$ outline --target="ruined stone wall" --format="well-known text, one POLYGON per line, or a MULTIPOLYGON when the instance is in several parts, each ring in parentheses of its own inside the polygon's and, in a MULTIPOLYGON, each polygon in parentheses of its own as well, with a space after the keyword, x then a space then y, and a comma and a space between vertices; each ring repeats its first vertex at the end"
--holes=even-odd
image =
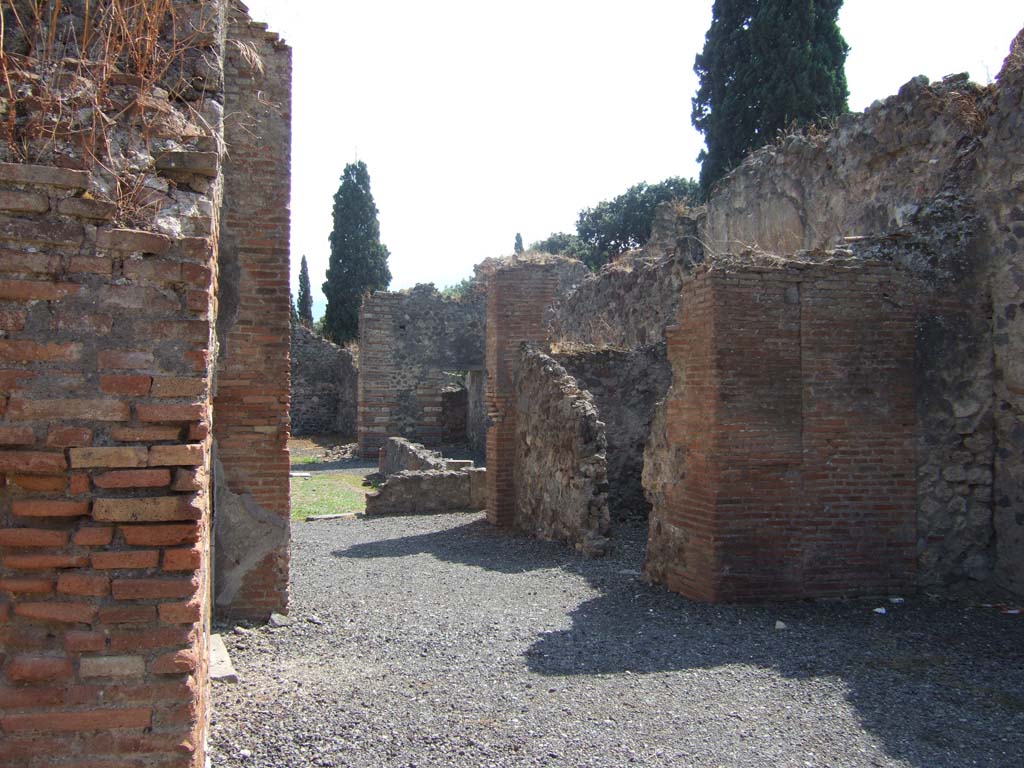
POLYGON ((334 433, 353 436, 356 432, 356 419, 358 388, 358 368, 356 359, 350 350, 338 346, 314 333, 296 322, 292 326, 291 349, 291 432, 297 436, 334 433))
POLYGON ((675 322, 683 277, 704 257, 697 235, 697 222, 687 211, 678 214, 679 227, 685 234, 673 231, 661 234, 649 244, 650 248, 607 264, 596 275, 590 275, 562 301, 550 307, 548 318, 550 339, 561 344, 578 344, 629 349, 660 343, 665 340, 665 328, 675 322), (658 254, 656 258, 646 255, 648 251, 658 254))
MULTIPOLYGON (((0 649, 0 764, 33 768, 60 764, 202 766, 208 703, 207 652, 209 615, 211 367, 217 279, 216 210, 219 200, 219 79, 211 74, 205 102, 176 102, 121 72, 107 80, 110 114, 101 123, 105 149, 83 134, 70 107, 49 123, 42 99, 29 99, 13 136, 0 141, 0 649), (47 138, 36 130, 42 125, 54 130, 47 138)), ((179 3, 178 22, 204 30, 181 67, 172 68, 187 99, 203 87, 191 64, 201 59, 218 67, 221 35, 218 3, 179 3)), ((67 106, 97 83, 89 77, 117 70, 70 59, 62 81, 81 88, 47 93, 67 106)), ((41 83, 25 77, 29 94, 41 83)))
POLYGON ((467 396, 467 411, 466 440, 469 446, 476 454, 483 455, 486 451, 487 416, 486 393, 486 370, 468 372, 465 381, 467 396))
POLYGON ((913 357, 915 330, 913 309, 890 300, 907 292, 890 264, 845 256, 818 263, 808 257, 796 264, 752 257, 718 261, 686 281, 679 325, 669 330, 669 351, 675 379, 664 419, 670 444, 682 445, 681 462, 655 495, 647 569, 649 576, 690 597, 712 600, 766 599, 882 593, 903 590, 914 584, 916 560, 915 406, 913 357))
POLYGON ((214 597, 218 612, 224 616, 266 619, 273 611, 285 611, 288 604, 289 550, 289 456, 288 452, 290 372, 289 244, 291 51, 277 36, 236 8, 232 8, 225 60, 225 188, 221 213, 219 313, 217 327, 215 414, 214 597))
POLYGON ((400 437, 392 437, 387 439, 379 452, 379 461, 378 468, 381 475, 386 478, 399 472, 406 471, 441 470, 445 468, 445 460, 440 453, 428 449, 421 445, 400 437))
POLYGON ((646 519, 650 506, 645 498, 641 480, 644 462, 644 452, 649 436, 656 403, 664 398, 671 381, 671 371, 667 358, 666 347, 664 343, 627 351, 580 347, 552 355, 591 396, 598 410, 598 416, 605 425, 607 440, 608 505, 612 515, 617 519, 635 518, 646 519))
POLYGON ((513 480, 515 488, 514 526, 544 539, 567 542, 586 554, 602 554, 608 546, 609 515, 605 425, 600 419, 592 396, 554 360, 531 345, 524 345, 515 372, 516 403, 513 480))
POLYGON ((431 285, 421 285, 401 293, 376 292, 364 300, 360 313, 360 361, 358 421, 359 454, 373 459, 388 436, 403 436, 428 445, 439 445, 443 439, 442 390, 447 382, 446 372, 480 369, 483 365, 485 296, 482 291, 472 291, 462 300, 445 298, 431 285))

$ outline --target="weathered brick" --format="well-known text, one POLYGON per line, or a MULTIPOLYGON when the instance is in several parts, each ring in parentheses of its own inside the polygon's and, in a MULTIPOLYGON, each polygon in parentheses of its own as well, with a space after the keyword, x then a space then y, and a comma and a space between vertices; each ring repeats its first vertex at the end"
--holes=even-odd
POLYGON ((197 585, 193 580, 175 579, 115 579, 112 584, 112 593, 115 599, 122 600, 184 598, 191 597, 195 592, 197 585))
POLYGON ((172 174, 194 174, 214 178, 218 174, 220 154, 216 152, 186 151, 169 151, 156 156, 156 168, 160 171, 172 174))
POLYGON ((143 422, 187 422, 200 421, 206 413, 204 404, 197 403, 188 405, 158 404, 140 404, 136 406, 136 413, 139 420, 143 422))
POLYGON ((74 568, 82 567, 88 564, 88 557, 70 554, 7 554, 2 560, 4 568, 24 570, 44 570, 74 568))
POLYGON ((74 653, 103 651, 106 645, 106 637, 104 633, 95 631, 69 630, 64 634, 64 646, 66 651, 74 653))
POLYGON ((186 649, 164 654, 153 660, 150 665, 150 672, 154 674, 184 674, 194 671, 196 667, 196 655, 194 649, 186 649))
POLYGON ((70 463, 72 468, 141 467, 145 467, 148 457, 147 448, 134 446, 125 447, 96 447, 74 448, 69 450, 70 463))
POLYGON ((146 396, 151 391, 152 377, 141 375, 106 375, 100 377, 100 388, 105 394, 135 396, 146 396))
POLYGON ((137 251, 159 255, 166 253, 170 248, 171 242, 170 238, 162 234, 140 230, 124 229, 101 229, 97 234, 97 247, 101 249, 114 250, 126 252, 133 252, 137 251))
POLYGON ((24 618, 47 622, 60 623, 91 623, 95 618, 97 611, 97 606, 83 603, 59 602, 20 602, 13 608, 16 615, 24 618))
POLYGON ((182 492, 198 491, 202 490, 204 481, 205 474, 200 469, 179 469, 174 470, 173 480, 171 484, 171 490, 182 492))
POLYGON ((112 541, 114 528, 106 526, 87 526, 81 528, 74 533, 73 542, 76 546, 109 546, 112 541))
POLYGON ((117 215, 117 208, 116 203, 81 197, 72 197, 59 200, 57 210, 60 214, 96 220, 111 220, 117 215))
POLYGON ((126 259, 123 264, 122 271, 125 278, 134 282, 140 282, 160 284, 181 282, 181 266, 179 262, 167 260, 161 260, 149 257, 126 259))
POLYGON ((0 301, 58 301, 79 292, 81 286, 74 283, 60 283, 45 281, 19 280, 0 280, 0 301))
POLYGON ((0 716, 0 725, 6 732, 41 731, 67 732, 108 730, 126 728, 149 728, 152 720, 152 710, 148 708, 116 708, 69 712, 50 712, 43 714, 22 714, 0 716))
POLYGON ((115 569, 147 569, 157 567, 159 559, 159 550, 130 550, 119 552, 94 552, 91 556, 92 567, 100 570, 115 569))
POLYGON ((201 517, 202 511, 191 498, 183 496, 165 496, 124 499, 95 499, 93 503, 93 519, 106 522, 164 522, 184 520, 196 520, 201 517))
POLYGON ((90 483, 89 476, 85 473, 72 473, 69 478, 68 487, 68 495, 81 495, 90 492, 90 483))
POLYGON ((63 453, 53 453, 43 452, 2 450, 0 454, 0 472, 16 473, 18 472, 34 474, 49 474, 67 469, 67 463, 63 453))
POLYGON ((0 181, 18 184, 30 184, 51 186, 74 189, 87 189, 89 182, 89 176, 87 172, 48 166, 13 163, 0 163, 0 181))
POLYGON ((136 350, 104 350, 99 352, 98 362, 100 370, 144 370, 152 368, 156 363, 151 352, 136 350))
POLYGON ((204 462, 204 452, 202 443, 201 444, 153 446, 149 449, 148 462, 149 467, 164 466, 201 466, 204 462))
MULTIPOLYGON (((113 275, 113 261, 110 257, 88 256, 74 256, 69 260, 68 273, 74 275, 78 274, 97 275, 109 278, 113 275)), ((106 327, 106 333, 110 330, 108 322, 110 315, 92 316, 100 320, 92 320, 84 327, 97 332, 106 327)), ((67 315, 62 315, 58 320, 57 327, 62 330, 67 330, 73 327, 68 320, 67 315)))
POLYGON ((199 537, 199 528, 193 524, 180 524, 178 525, 149 525, 121 526, 120 529, 126 544, 133 546, 171 546, 195 542, 199 537))
POLYGON ((17 547, 40 547, 59 548, 67 545, 70 536, 66 531, 32 528, 7 528, 0 530, 0 546, 17 547))
POLYGON ((46 275, 53 276, 57 274, 61 267, 61 260, 59 256, 32 251, 17 251, 0 248, 0 272, 26 274, 46 275))
POLYGON ((74 248, 80 247, 84 239, 84 231, 82 225, 76 222, 63 222, 52 219, 41 221, 25 218, 16 218, 0 215, 0 240, 43 246, 53 245, 74 248))
POLYGON ((50 594, 54 592, 55 586, 55 580, 51 578, 0 578, 0 591, 5 591, 14 594, 50 594))
POLYGON ((13 307, 0 307, 0 329, 4 329, 9 333, 15 333, 24 329, 27 321, 27 309, 24 307, 11 308, 13 307))
POLYGON ((206 379, 191 377, 155 377, 152 382, 151 396, 158 398, 174 398, 195 397, 203 394, 206 387, 206 379))
POLYGON ((15 655, 7 666, 7 678, 14 682, 40 682, 70 678, 74 671, 71 660, 65 657, 27 655, 15 655))
MULTIPOLYGON (((123 625, 127 624, 144 625, 154 623, 157 615, 156 606, 150 605, 111 605, 101 607, 99 614, 99 622, 104 625, 123 625)), ((140 650, 144 647, 137 643, 127 643, 121 642, 123 635, 116 633, 110 633, 110 645, 112 650, 140 650)))
POLYGON ((12 420, 70 420, 74 419, 98 421, 128 421, 130 417, 130 409, 127 403, 118 400, 98 399, 29 399, 18 396, 11 399, 8 414, 12 420))
POLYGON ((67 448, 87 445, 91 443, 93 438, 93 430, 85 427, 64 427, 57 426, 51 427, 47 435, 46 442, 47 447, 58 448, 67 448))
MULTIPOLYGON (((166 627, 126 630, 117 630, 110 632, 110 647, 112 651, 127 651, 136 652, 154 650, 165 648, 179 648, 193 643, 195 636, 193 627, 166 627)), ((119 606, 123 610, 148 609, 151 622, 155 621, 157 615, 156 606, 119 606)))
POLYGON ((15 501, 12 505, 12 514, 22 517, 58 517, 63 518, 84 516, 89 514, 89 503, 85 501, 30 500, 32 501, 15 501))
POLYGON ((94 477, 93 481, 96 487, 105 489, 126 488, 144 488, 165 487, 171 484, 171 472, 166 469, 151 469, 149 470, 125 470, 102 473, 94 477))
POLYGON ((118 427, 111 430, 111 439, 121 442, 153 442, 175 440, 179 440, 181 435, 181 428, 177 426, 148 426, 146 427, 118 427))
POLYGON ((6 446, 13 445, 31 445, 35 443, 35 435, 34 430, 30 427, 20 427, 4 426, 0 425, 0 445, 6 446))
POLYGON ((109 677, 142 677, 145 672, 145 662, 142 656, 100 656, 96 657, 82 657, 79 662, 79 673, 82 678, 109 677))
POLYGON ((110 587, 110 580, 108 576, 90 573, 64 572, 59 575, 57 589, 58 593, 70 595, 102 597, 108 594, 110 587))
POLYGON ((0 209, 17 213, 46 213, 49 209, 49 200, 47 196, 41 194, 8 190, 0 190, 0 209))
POLYGON ((202 563, 202 554, 198 548, 192 547, 193 548, 165 549, 163 557, 163 570, 168 571, 191 571, 198 570, 202 563))
POLYGON ((170 624, 193 624, 199 622, 202 618, 202 604, 194 599, 193 601, 174 603, 161 603, 158 607, 159 617, 161 621, 170 624))
POLYGON ((0 339, 0 362, 30 363, 39 362, 74 362, 79 359, 82 349, 82 345, 78 343, 41 343, 29 340, 16 340, 0 339))
POLYGON ((67 476, 63 475, 23 475, 19 474, 9 476, 10 482, 23 490, 33 493, 56 493, 63 492, 67 485, 67 476))

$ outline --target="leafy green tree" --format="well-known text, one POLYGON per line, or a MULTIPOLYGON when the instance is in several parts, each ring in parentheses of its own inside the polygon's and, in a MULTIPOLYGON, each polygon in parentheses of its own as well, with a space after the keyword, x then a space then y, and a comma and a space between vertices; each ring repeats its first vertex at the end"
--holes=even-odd
POLYGON ((519 254, 523 253, 524 249, 523 240, 521 234, 517 232, 515 236, 514 250, 515 254, 519 254))
POLYGON ((299 318, 295 303, 294 294, 290 293, 290 319, 293 324, 299 324, 299 318))
POLYGON ((575 234, 560 232, 551 234, 548 238, 534 242, 529 250, 558 255, 562 255, 579 260, 583 260, 586 250, 580 238, 575 234))
POLYGON ((629 188, 624 194, 580 212, 577 223, 577 236, 582 246, 582 260, 592 268, 596 269, 626 251, 644 246, 650 236, 656 207, 661 203, 673 200, 681 200, 694 204, 699 200, 697 183, 691 179, 673 177, 652 185, 642 182, 629 188))
POLYGON ((707 33, 703 52, 696 57, 694 69, 701 84, 692 102, 692 124, 704 134, 706 148, 697 159, 701 162, 700 190, 705 197, 713 184, 739 163, 747 153, 768 143, 778 131, 846 112, 848 92, 844 69, 848 48, 836 23, 843 0, 714 0, 712 23, 707 33))
POLYGON ((389 251, 380 241, 376 207, 370 189, 370 180, 366 164, 359 161, 345 166, 339 189, 335 195, 333 212, 334 226, 329 239, 331 252, 328 270, 322 288, 327 300, 324 328, 326 337, 341 345, 358 337, 358 316, 362 298, 367 292, 386 289, 392 278, 387 263, 389 251))
POLYGON ((299 289, 297 311, 299 320, 307 329, 313 326, 311 289, 306 258, 303 254, 301 260, 299 278, 299 289))

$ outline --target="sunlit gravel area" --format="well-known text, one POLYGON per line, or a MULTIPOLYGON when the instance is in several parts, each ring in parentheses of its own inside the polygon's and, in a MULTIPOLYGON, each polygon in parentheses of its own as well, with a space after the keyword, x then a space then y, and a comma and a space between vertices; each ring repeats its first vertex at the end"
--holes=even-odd
POLYGON ((479 514, 294 522, 291 624, 280 627, 220 627, 241 679, 237 684, 215 683, 210 748, 212 766, 595 766, 917 766, 1024 766, 1024 618, 979 605, 909 595, 903 603, 886 600, 734 606, 699 605, 641 581, 640 573, 645 532, 641 526, 622 526, 612 556, 589 561, 564 546, 495 530, 479 514))

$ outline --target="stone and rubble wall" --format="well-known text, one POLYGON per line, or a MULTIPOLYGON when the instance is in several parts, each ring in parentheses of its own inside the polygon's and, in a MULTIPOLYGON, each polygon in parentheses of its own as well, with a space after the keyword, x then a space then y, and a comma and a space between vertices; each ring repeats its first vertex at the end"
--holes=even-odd
POLYGON ((414 443, 404 438, 392 437, 387 439, 385 443, 379 450, 379 473, 386 478, 403 471, 414 471, 437 470, 445 469, 445 460, 439 452, 431 450, 420 444, 414 443))
POLYGON ((522 350, 515 373, 516 423, 513 481, 515 486, 515 527, 544 539, 562 541, 589 555, 603 554, 608 546, 609 518, 605 425, 599 418, 593 399, 560 364, 528 343, 522 350))
POLYGON ((293 322, 291 341, 291 431, 294 436, 325 434, 355 435, 358 389, 358 365, 354 354, 349 350, 320 337, 300 324, 293 322))
POLYGON ((220 279, 216 358, 207 363, 216 366, 214 499, 215 563, 214 598, 218 614, 263 621, 273 612, 286 612, 288 604, 290 517, 288 436, 289 432, 290 371, 289 240, 291 81, 291 50, 263 24, 254 22, 235 4, 229 13, 229 43, 225 53, 224 139, 226 147, 224 198, 220 213, 220 279))
POLYGON ((486 392, 487 386, 485 370, 467 372, 465 386, 467 394, 467 411, 466 440, 470 448, 478 455, 483 455, 486 451, 487 415, 486 392))
POLYGON ((916 434, 914 374, 915 321, 913 308, 892 301, 907 291, 891 264, 837 254, 823 258, 809 254, 790 262, 756 257, 721 259, 686 280, 679 325, 670 329, 668 347, 675 378, 664 416, 668 441, 683 462, 657 483, 646 567, 649 576, 692 598, 711 600, 773 599, 901 592, 914 584, 916 567, 916 434))
POLYGON ((360 366, 358 392, 358 438, 360 455, 373 459, 388 436, 402 436, 429 445, 439 445, 443 440, 442 392, 448 380, 446 372, 476 370, 483 367, 485 297, 482 290, 472 290, 462 299, 450 299, 442 295, 431 285, 420 285, 408 291, 398 293, 376 292, 364 300, 360 313, 360 366))
POLYGON ((552 357, 592 396, 600 420, 604 422, 607 441, 608 506, 615 519, 637 518, 646 520, 650 506, 645 498, 641 480, 644 463, 644 450, 649 438, 656 403, 664 398, 671 381, 671 370, 668 362, 665 343, 630 350, 572 347, 571 351, 552 353, 552 357))
POLYGON ((366 501, 366 514, 370 516, 386 514, 429 514, 459 512, 479 512, 486 505, 486 470, 482 468, 467 467, 458 469, 429 469, 417 471, 401 471, 391 475, 374 493, 368 494, 366 501))
MULTIPOLYGON (((62 83, 75 86, 45 93, 45 80, 31 77, 33 61, 19 60, 21 83, 31 95, 13 124, 5 120, 0 148, 0 649, 0 764, 30 768, 57 765, 158 765, 170 768, 202 768, 209 697, 207 667, 210 606, 212 365, 218 286, 217 212, 221 194, 221 62, 224 3, 177 2, 174 33, 164 28, 162 39, 188 40, 188 48, 158 86, 112 65, 68 57, 62 83), (87 136, 75 122, 102 78, 110 111, 87 136)), ((79 4, 68 4, 60 23, 83 25, 79 4)), ((19 39, 5 37, 6 64, 13 69, 19 39)))

